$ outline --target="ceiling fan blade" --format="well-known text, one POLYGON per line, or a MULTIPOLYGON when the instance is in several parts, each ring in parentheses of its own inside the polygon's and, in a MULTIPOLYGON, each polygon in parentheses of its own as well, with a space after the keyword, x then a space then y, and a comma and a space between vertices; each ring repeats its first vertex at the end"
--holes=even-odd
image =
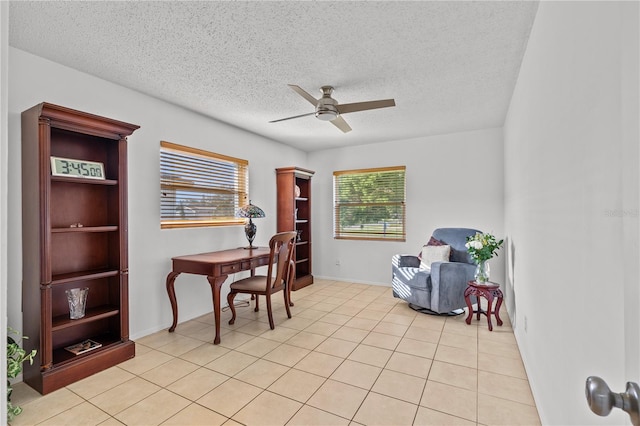
POLYGON ((299 118, 307 116, 313 115, 316 113, 314 112, 310 112, 312 113, 308 113, 290 117, 269 121, 269 123, 273 123, 287 120, 299 118))
POLYGON ((394 99, 388 99, 384 100, 381 100, 364 102, 344 104, 340 104, 336 106, 340 114, 355 112, 366 110, 382 108, 391 107, 395 106, 395 102, 394 99))
POLYGON ((290 87, 301 96, 307 100, 309 102, 315 107, 319 101, 316 99, 311 95, 303 89, 297 85, 289 84, 289 88, 290 87))
POLYGON ((343 132, 346 133, 350 132, 352 129, 342 117, 339 116, 333 120, 329 121, 343 132))

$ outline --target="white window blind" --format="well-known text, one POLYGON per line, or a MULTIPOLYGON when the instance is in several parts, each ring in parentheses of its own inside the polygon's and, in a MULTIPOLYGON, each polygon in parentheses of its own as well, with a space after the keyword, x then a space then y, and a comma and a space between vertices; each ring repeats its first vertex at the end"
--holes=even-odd
POLYGON ((334 172, 334 239, 360 239, 405 241, 405 166, 394 167, 339 171, 334 172))
POLYGON ((161 198, 161 228, 193 227, 244 224, 245 219, 234 217, 237 209, 247 203, 248 181, 248 161, 171 143, 162 141, 160 152, 161 198))

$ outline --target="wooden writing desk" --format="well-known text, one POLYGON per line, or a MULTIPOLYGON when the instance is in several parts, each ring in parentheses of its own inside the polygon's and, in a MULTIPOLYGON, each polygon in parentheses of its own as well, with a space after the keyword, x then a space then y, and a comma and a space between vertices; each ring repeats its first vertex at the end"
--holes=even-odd
POLYGON ((265 247, 250 249, 241 248, 191 255, 181 256, 172 258, 172 271, 167 275, 166 286, 173 313, 173 322, 168 332, 174 332, 178 319, 178 311, 174 285, 176 277, 182 273, 205 275, 211 287, 213 302, 213 308, 215 320, 215 335, 214 344, 220 344, 220 288, 229 275, 241 271, 251 270, 253 275, 254 268, 269 264, 270 249, 265 247))

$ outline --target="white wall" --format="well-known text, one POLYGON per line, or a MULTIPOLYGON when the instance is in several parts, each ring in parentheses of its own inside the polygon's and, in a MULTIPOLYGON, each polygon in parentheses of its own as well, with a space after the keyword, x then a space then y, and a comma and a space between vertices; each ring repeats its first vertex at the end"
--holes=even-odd
MULTIPOLYGON (((295 165, 306 167, 306 153, 212 120, 200 115, 43 59, 14 48, 9 49, 9 120, 8 247, 13 248, 8 254, 8 301, 9 323, 21 329, 21 207, 20 166, 21 158, 20 115, 22 111, 44 101, 136 124, 142 126, 129 139, 129 264, 130 336, 136 338, 169 326, 172 318, 164 281, 170 269, 172 256, 217 250, 247 245, 242 226, 173 230, 160 230, 159 183, 159 146, 161 139, 248 160, 250 165, 250 198, 266 212, 267 217, 256 221, 258 232, 255 243, 265 246, 276 229, 276 207, 275 168, 295 165)), ((181 322, 210 311, 212 307, 210 287, 203 276, 180 275, 175 283, 181 322)))
POLYGON ((623 391, 626 380, 638 381, 638 215, 638 2, 541 2, 538 11, 504 128, 505 162, 505 227, 513 262, 505 297, 515 318, 516 335, 543 425, 628 424, 628 416, 619 409, 604 419, 589 411, 584 392, 585 379, 591 375, 602 376, 616 393, 623 391))
MULTIPOLYGON (((7 313, 7 253, 8 249, 7 234, 7 180, 8 176, 7 169, 7 146, 8 134, 7 129, 8 107, 8 98, 7 94, 8 82, 8 15, 9 11, 8 2, 0 2, 0 325, 0 342, 5 342, 7 331, 5 325, 9 325, 7 313)), ((4 402, 6 393, 6 351, 0 351, 0 393, 2 401, 0 405, 0 419, 6 419, 6 406, 4 402)))
MULTIPOLYGON (((503 145, 501 128, 476 131, 312 152, 309 156, 309 167, 317 172, 313 178, 313 274, 323 277, 356 282, 390 285, 391 273, 391 255, 399 253, 417 254, 428 240, 433 230, 440 227, 467 227, 495 233, 500 239, 503 233, 503 145), (406 220, 406 242, 337 240, 333 239, 333 171, 406 165, 406 197, 407 201, 406 220)), ((492 263, 492 280, 503 282, 504 257, 501 253, 492 263)))

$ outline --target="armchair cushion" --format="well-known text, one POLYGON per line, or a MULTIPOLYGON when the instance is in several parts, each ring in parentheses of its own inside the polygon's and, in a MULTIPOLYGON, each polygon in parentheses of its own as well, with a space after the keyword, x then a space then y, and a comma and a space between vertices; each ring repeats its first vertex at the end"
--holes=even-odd
POLYGON ((431 236, 427 244, 429 246, 438 246, 447 245, 447 244, 431 236))
POLYGON ((482 232, 477 230, 468 228, 441 228, 434 230, 433 237, 442 241, 451 246, 451 262, 461 262, 473 264, 473 260, 467 251, 466 247, 467 237, 475 235, 476 232, 482 232))
MULTIPOLYGON (((427 246, 440 246, 445 245, 447 244, 443 242, 434 238, 435 237, 431 236, 428 242, 423 248, 427 246)), ((422 259, 422 252, 418 254, 418 258, 421 259, 422 259)))
POLYGON ((423 247, 421 254, 421 267, 426 268, 430 268, 432 263, 435 262, 449 261, 450 255, 450 251, 451 247, 448 245, 427 245, 423 247))

